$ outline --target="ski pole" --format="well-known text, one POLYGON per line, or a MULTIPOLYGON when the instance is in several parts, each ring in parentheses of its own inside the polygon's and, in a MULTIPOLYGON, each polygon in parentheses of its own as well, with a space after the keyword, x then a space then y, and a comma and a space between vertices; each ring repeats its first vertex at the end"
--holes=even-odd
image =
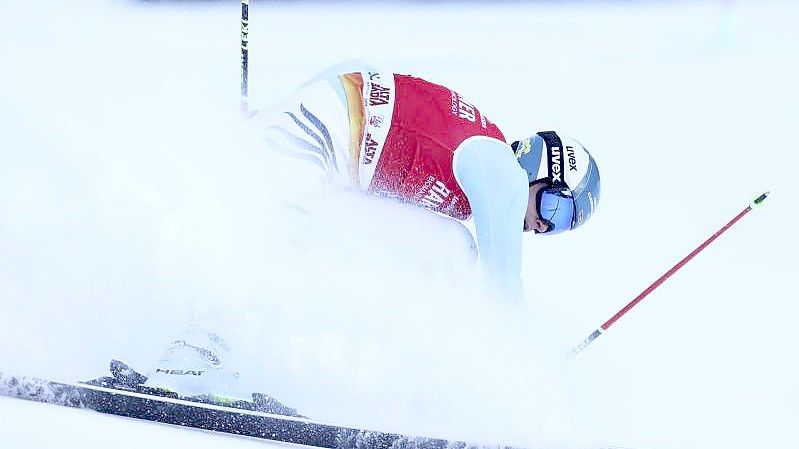
POLYGON ((572 357, 580 352, 599 336, 609 329, 612 325, 659 286, 686 264, 717 238, 731 227, 756 206, 759 206, 767 197, 770 192, 766 192, 753 200, 748 206, 725 225, 659 278, 643 291, 612 317, 593 332, 584 340, 572 350, 571 355, 572 357))
POLYGON ((246 119, 249 115, 248 104, 248 30, 249 0, 241 0, 241 110, 242 114, 246 119))

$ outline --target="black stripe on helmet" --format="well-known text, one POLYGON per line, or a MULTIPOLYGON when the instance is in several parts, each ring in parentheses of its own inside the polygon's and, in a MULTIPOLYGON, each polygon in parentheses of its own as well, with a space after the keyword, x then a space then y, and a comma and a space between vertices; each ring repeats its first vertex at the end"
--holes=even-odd
POLYGON ((536 133, 545 141, 547 152, 548 174, 553 184, 561 183, 565 185, 564 172, 565 174, 565 164, 563 154, 563 146, 560 138, 555 131, 545 131, 536 133))

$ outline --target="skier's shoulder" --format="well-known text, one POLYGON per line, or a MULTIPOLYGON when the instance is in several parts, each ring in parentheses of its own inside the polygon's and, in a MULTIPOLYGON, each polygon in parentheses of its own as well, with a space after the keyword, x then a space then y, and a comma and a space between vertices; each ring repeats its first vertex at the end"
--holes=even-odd
POLYGON ((502 190, 515 191, 526 191, 527 185, 525 172, 519 165, 509 144, 502 140, 494 137, 482 135, 476 135, 466 139, 456 148, 453 158, 453 169, 461 184, 465 182, 470 182, 477 186, 486 184, 481 178, 486 177, 491 180, 490 187, 505 186, 502 190))

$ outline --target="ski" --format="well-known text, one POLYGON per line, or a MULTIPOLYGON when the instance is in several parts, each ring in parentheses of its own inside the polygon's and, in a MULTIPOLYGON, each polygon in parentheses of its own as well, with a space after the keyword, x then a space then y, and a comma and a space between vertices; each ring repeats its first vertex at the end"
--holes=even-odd
POLYGON ((182 397, 171 391, 146 387, 139 384, 143 377, 120 362, 112 361, 111 366, 113 377, 105 377, 85 382, 62 382, 21 376, 11 376, 0 372, 0 395, 61 406, 93 410, 101 413, 209 431, 232 434, 279 442, 292 443, 321 448, 342 449, 511 449, 507 446, 495 445, 489 446, 444 439, 419 437, 321 423, 299 415, 292 409, 265 395, 253 394, 253 401, 234 401, 222 404, 210 397, 182 397))

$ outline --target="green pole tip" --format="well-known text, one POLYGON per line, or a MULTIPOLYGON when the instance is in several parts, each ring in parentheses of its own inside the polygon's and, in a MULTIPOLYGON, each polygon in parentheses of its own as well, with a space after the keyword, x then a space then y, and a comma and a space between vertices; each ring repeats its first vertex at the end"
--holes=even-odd
POLYGON ((771 192, 767 191, 759 196, 752 201, 753 205, 759 205, 764 202, 767 197, 770 193, 771 192))

